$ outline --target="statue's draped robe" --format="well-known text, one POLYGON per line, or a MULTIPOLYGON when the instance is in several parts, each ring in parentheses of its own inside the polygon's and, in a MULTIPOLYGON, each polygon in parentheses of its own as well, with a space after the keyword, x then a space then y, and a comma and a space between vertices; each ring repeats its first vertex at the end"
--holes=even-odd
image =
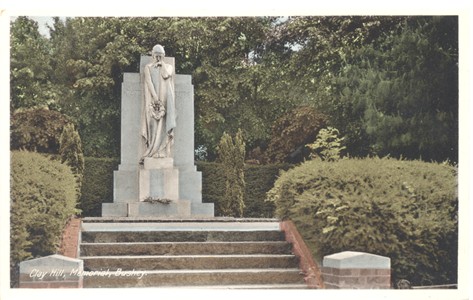
POLYGON ((144 143, 144 149, 143 158, 148 157, 171 157, 171 146, 173 142, 174 129, 176 125, 175 96, 174 93, 173 70, 173 66, 163 63, 161 67, 154 63, 145 66, 144 71, 144 102, 142 114, 142 124, 141 132, 144 143), (157 95, 161 106, 159 112, 152 95, 157 95))

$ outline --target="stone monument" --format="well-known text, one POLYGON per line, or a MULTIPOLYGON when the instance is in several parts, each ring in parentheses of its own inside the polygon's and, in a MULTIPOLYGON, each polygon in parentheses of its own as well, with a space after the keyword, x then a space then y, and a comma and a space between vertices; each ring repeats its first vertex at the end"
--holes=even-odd
POLYGON ((185 218, 214 216, 214 205, 210 203, 202 203, 202 177, 194 165, 194 95, 190 75, 175 75, 174 57, 165 57, 164 48, 157 44, 152 51, 152 56, 140 56, 140 73, 124 73, 122 87, 121 114, 121 160, 118 170, 114 172, 113 203, 102 203, 102 216, 107 217, 170 217, 185 218))

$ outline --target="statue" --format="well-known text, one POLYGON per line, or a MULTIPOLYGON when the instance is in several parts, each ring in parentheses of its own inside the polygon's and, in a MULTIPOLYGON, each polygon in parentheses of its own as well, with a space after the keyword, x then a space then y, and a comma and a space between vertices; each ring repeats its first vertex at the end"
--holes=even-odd
POLYGON ((164 48, 160 44, 153 46, 152 53, 153 62, 145 66, 144 71, 144 102, 142 114, 141 134, 144 142, 144 151, 140 163, 143 163, 145 157, 157 158, 172 157, 172 147, 174 135, 174 130, 176 126, 175 96, 174 91, 174 73, 173 66, 166 64, 163 60, 165 56, 164 48))

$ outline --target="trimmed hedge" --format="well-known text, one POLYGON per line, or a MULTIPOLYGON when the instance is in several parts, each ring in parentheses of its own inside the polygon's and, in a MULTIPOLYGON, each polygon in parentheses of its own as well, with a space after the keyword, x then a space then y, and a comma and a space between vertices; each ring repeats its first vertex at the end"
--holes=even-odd
POLYGON ((109 203, 113 202, 113 171, 118 169, 119 159, 115 158, 103 158, 85 157, 84 162, 84 173, 81 192, 80 207, 82 211, 82 216, 86 217, 101 216, 102 203, 109 203))
MULTIPOLYGON (((84 178, 81 197, 80 206, 83 216, 101 216, 101 203, 109 202, 113 202, 113 171, 117 169, 120 159, 86 157, 85 161, 84 178)), ((278 164, 274 165, 249 165, 245 166, 245 177, 246 181, 245 194, 245 204, 244 217, 273 217, 274 213, 274 204, 265 202, 266 192, 271 189, 281 169, 287 170, 291 165, 289 164, 278 164)), ((217 163, 203 162, 196 162, 197 169, 202 172, 203 176, 202 184, 203 202, 215 204, 215 216, 224 216, 219 205, 225 190, 225 181, 221 164, 217 163)))
POLYGON ((457 283, 458 222, 457 169, 451 165, 413 161, 406 161, 387 158, 367 158, 365 159, 346 159, 335 162, 326 162, 318 160, 309 161, 282 174, 268 194, 268 200, 277 205, 276 214, 280 217, 292 219, 314 251, 314 256, 320 258, 326 255, 344 251, 361 251, 391 257, 394 280, 406 279, 415 285, 423 285, 457 283))
MULTIPOLYGON (((49 158, 39 153, 22 151, 11 151, 11 158, 11 243, 11 268, 13 273, 20 262, 33 257, 44 256, 55 253, 60 243, 63 229, 69 217, 80 212, 76 209, 77 201, 77 182, 70 168, 66 165, 53 158, 49 158)), ((13 282, 16 276, 11 276, 13 282)))
POLYGON ((267 192, 272 188, 281 171, 285 170, 286 172, 292 165, 290 164, 271 164, 267 165, 245 165, 245 175, 246 185, 245 198, 246 208, 244 214, 245 217, 263 217, 272 218, 275 214, 275 207, 274 203, 265 201, 267 192))

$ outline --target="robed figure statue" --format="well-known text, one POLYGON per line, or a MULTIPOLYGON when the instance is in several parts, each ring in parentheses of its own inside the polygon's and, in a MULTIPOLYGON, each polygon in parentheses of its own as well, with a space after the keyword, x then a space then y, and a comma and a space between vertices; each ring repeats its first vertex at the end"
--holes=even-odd
POLYGON ((174 73, 173 66, 168 64, 164 63, 165 51, 161 45, 157 45, 153 47, 152 54, 153 62, 144 66, 144 102, 142 114, 142 126, 141 131, 144 143, 144 151, 142 157, 141 164, 146 157, 156 158, 172 157, 171 145, 172 146, 176 124, 175 98, 174 89, 174 73))

